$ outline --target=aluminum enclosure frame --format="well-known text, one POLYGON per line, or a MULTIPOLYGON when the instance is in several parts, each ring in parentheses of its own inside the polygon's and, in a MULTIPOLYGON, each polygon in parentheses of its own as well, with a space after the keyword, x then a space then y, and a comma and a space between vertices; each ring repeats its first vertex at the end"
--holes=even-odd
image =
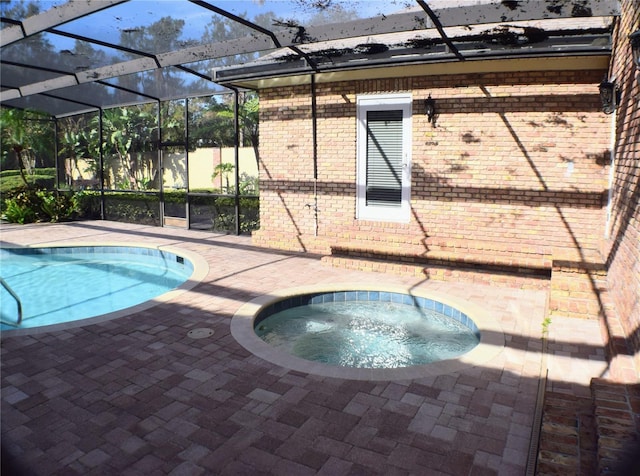
POLYGON ((298 64, 294 72, 312 72, 386 67, 403 63, 400 47, 389 42, 389 35, 432 38, 437 48, 420 50, 417 55, 406 55, 406 62, 426 64, 495 58, 545 57, 559 55, 603 56, 610 53, 610 31, 614 20, 620 13, 619 0, 556 0, 552 2, 526 0, 515 2, 497 1, 470 6, 460 3, 417 0, 414 7, 402 11, 355 20, 320 25, 275 21, 273 28, 268 29, 225 9, 227 2, 182 0, 186 7, 194 8, 202 15, 214 15, 247 28, 250 33, 243 37, 214 42, 187 45, 165 51, 135 48, 89 36, 62 30, 76 20, 93 18, 102 12, 115 12, 120 5, 142 6, 139 0, 73 0, 27 18, 2 18, 3 26, 0 43, 1 105, 9 107, 37 109, 57 117, 131 104, 207 95, 227 91, 227 86, 242 86, 233 79, 289 74, 285 68, 298 64), (44 57, 41 65, 12 57, 10 53, 16 48, 28 48, 43 34, 52 39, 66 38, 102 48, 116 57, 118 52, 131 58, 95 67, 81 67, 69 61, 68 48, 44 57), (576 27, 565 31, 558 39, 561 45, 542 42, 536 45, 521 42, 501 43, 501 33, 519 22, 536 22, 542 26, 546 20, 574 19, 576 27), (321 51, 331 42, 352 43, 356 41, 385 45, 389 48, 381 54, 360 53, 350 56, 343 61, 333 58, 325 65, 313 58, 313 51, 321 51), (480 49, 465 39, 464 29, 484 25, 496 35, 480 49), (287 62, 275 61, 266 68, 257 61, 237 59, 246 56, 254 58, 261 55, 268 58, 287 57, 287 62), (210 62, 223 60, 233 63, 232 67, 201 68, 210 62), (174 88, 163 79, 177 76, 187 87, 174 88), (592 23, 600 19, 599 28, 580 26, 581 22, 592 23))

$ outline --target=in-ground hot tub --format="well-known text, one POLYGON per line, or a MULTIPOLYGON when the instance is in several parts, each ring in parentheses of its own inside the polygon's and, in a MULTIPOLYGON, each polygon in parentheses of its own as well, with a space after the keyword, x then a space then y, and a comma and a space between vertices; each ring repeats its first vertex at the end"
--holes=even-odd
POLYGON ((470 366, 482 364, 494 358, 504 348, 504 335, 499 325, 480 309, 468 303, 445 295, 411 291, 405 289, 351 285, 319 286, 284 290, 257 298, 241 307, 232 319, 231 332, 238 342, 257 356, 286 368, 321 375, 357 379, 381 380, 411 378, 448 373, 470 366))

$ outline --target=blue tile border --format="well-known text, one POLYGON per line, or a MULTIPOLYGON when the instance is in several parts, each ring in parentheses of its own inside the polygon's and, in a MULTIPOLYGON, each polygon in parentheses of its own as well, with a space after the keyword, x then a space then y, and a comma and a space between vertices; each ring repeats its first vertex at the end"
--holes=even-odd
POLYGON ((455 320, 471 330, 480 340, 480 332, 473 319, 464 313, 453 307, 435 300, 403 293, 380 291, 347 290, 331 292, 302 294, 286 298, 272 303, 261 309, 254 319, 254 328, 265 319, 273 314, 292 308, 312 304, 318 304, 334 302, 389 302, 414 306, 418 308, 433 311, 455 320))
POLYGON ((184 275, 188 278, 194 272, 194 265, 188 258, 168 251, 145 247, 113 246, 74 246, 68 247, 64 246, 62 247, 35 247, 13 248, 0 248, 0 258, 8 259, 12 256, 47 255, 93 255, 106 254, 113 255, 130 256, 134 255, 148 257, 163 261, 167 268, 180 273, 184 275))

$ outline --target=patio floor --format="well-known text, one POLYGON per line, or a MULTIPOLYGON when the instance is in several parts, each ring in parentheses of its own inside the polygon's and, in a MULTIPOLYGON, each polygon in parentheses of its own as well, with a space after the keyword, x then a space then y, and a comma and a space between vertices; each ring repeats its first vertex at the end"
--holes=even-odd
POLYGON ((2 246, 113 242, 170 245, 200 254, 209 263, 209 274, 195 288, 159 305, 124 317, 87 326, 23 336, 1 336, 3 463, 30 475, 64 474, 171 475, 229 474, 326 475, 417 474, 440 475, 522 475, 531 467, 530 448, 542 362, 549 368, 548 392, 588 397, 591 377, 601 377, 607 368, 597 322, 575 320, 555 318, 550 327, 549 355, 543 360, 541 336, 547 293, 331 268, 315 257, 252 247, 250 238, 109 222, 93 221, 63 224, 1 225, 2 246), (313 375, 281 367, 256 357, 239 345, 230 334, 230 319, 243 303, 278 289, 335 282, 388 284, 441 293, 481 306, 501 324, 507 345, 492 361, 453 373, 396 381, 351 380, 313 375), (189 329, 212 328, 215 334, 200 340, 187 336, 189 329))

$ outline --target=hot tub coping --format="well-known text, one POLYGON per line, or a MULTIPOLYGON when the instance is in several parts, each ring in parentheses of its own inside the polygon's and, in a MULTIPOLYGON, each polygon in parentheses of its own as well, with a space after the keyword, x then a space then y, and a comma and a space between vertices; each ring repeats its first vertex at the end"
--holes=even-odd
POLYGON ((503 351, 505 344, 504 333, 499 323, 477 304, 441 292, 398 286, 390 286, 349 282, 297 287, 278 290, 257 297, 241 306, 232 318, 230 327, 232 335, 240 345, 253 354, 272 363, 291 370, 322 376, 355 380, 407 380, 452 373, 475 366, 484 365, 493 360, 503 351), (387 369, 368 369, 333 366, 300 358, 273 347, 258 337, 254 330, 254 319, 262 309, 276 302, 300 295, 336 292, 341 291, 377 291, 404 294, 432 300, 449 306, 467 315, 475 324, 480 333, 480 342, 474 349, 456 358, 416 366, 387 369))

